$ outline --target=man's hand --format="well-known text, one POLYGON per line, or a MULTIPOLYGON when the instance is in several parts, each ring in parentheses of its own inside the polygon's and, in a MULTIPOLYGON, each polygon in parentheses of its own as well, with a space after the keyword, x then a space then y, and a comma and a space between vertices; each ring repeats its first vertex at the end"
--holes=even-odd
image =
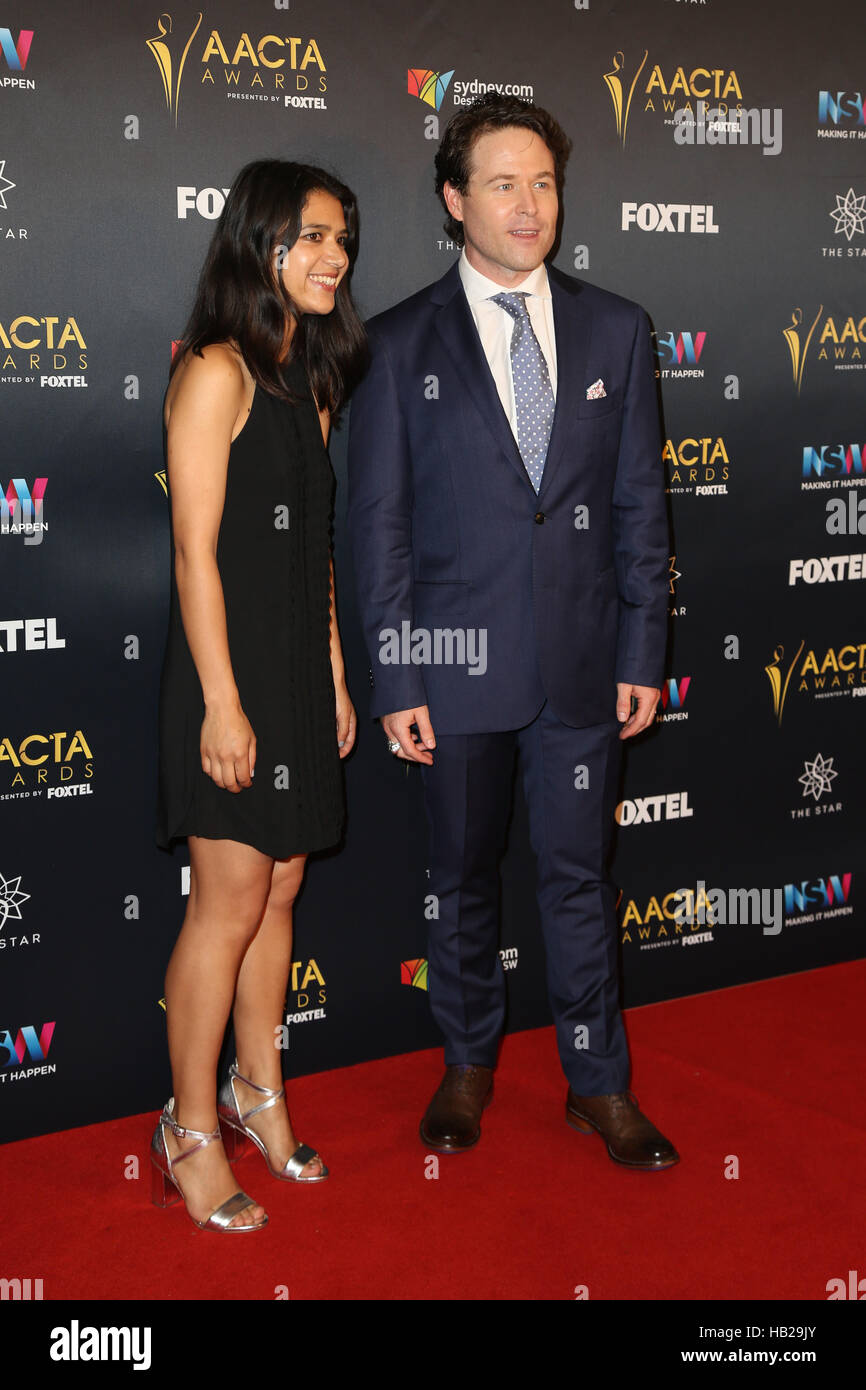
POLYGON ((393 755, 399 758, 432 765, 433 759, 431 750, 435 748, 435 738, 429 716, 428 706, 424 705, 418 708, 396 712, 381 718, 381 724, 388 740, 398 742, 401 748, 393 755), (413 735, 410 731, 412 724, 417 726, 418 736, 413 735))
POLYGON ((661 694, 660 689, 625 683, 617 683, 617 719, 624 724, 619 736, 621 740, 631 737, 645 730, 654 720, 657 704, 661 694), (630 712, 632 695, 637 700, 637 706, 633 713, 630 712))

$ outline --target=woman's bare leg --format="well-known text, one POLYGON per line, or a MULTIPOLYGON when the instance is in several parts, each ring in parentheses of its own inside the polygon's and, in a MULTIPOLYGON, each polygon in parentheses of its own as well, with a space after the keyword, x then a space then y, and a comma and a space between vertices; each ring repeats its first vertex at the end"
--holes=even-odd
MULTIPOLYGON (((175 1100, 175 1117, 181 1126, 207 1132, 217 1127, 216 1088, 218 1059, 244 954, 262 919, 270 891, 273 860, 248 845, 229 840, 212 840, 190 836, 190 895, 183 926, 168 965, 165 984, 168 1036, 175 1100)), ((177 1174, 189 1212, 196 1220, 204 1220, 239 1188, 220 1143, 212 1142, 178 1167, 177 1174)), ((199 1141, 177 1138, 166 1129, 166 1141, 171 1159, 199 1141)), ((264 1210, 256 1205, 235 1217, 231 1225, 253 1224, 260 1221, 264 1210)))
MULTIPOLYGON (((277 1045, 277 1036, 282 1024, 292 953, 293 925, 292 919, 293 905, 303 879, 305 856, 299 855, 286 860, 275 861, 267 904, 254 940, 248 946, 239 972, 233 1017, 239 1072, 258 1084, 273 1089, 282 1089, 282 1054, 277 1045)), ((274 1105, 254 1117, 250 1126, 262 1139, 268 1149, 272 1166, 280 1170, 298 1146, 285 1105, 274 1105)), ((263 1096, 237 1081, 235 1086, 240 1106, 244 1112, 263 1101, 263 1096)), ((317 1176, 322 1170, 321 1164, 314 1159, 302 1169, 302 1176, 317 1176)))

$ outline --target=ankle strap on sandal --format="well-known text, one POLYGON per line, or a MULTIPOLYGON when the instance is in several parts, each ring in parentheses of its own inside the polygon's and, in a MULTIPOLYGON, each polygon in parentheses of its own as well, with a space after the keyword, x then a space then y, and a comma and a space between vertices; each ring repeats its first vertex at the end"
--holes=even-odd
MULTIPOLYGON (((200 1141, 200 1147, 215 1139, 219 1138, 220 1134, 219 1125, 212 1132, 202 1132, 179 1125, 174 1116, 174 1097, 171 1097, 161 1113, 159 1124, 169 1127, 177 1139, 192 1138, 200 1141)), ((177 1156, 176 1162, 195 1150, 191 1149, 177 1156)))
POLYGON ((229 1071, 229 1079, 231 1083, 238 1080, 253 1090, 258 1092, 266 1097, 265 1101, 242 1113, 232 1084, 232 1094, 235 1098, 237 1111, 242 1123, 257 1114, 271 1107, 280 1100, 286 1099, 284 1089, 271 1089, 254 1082, 240 1073, 236 1061, 231 1064, 229 1071))

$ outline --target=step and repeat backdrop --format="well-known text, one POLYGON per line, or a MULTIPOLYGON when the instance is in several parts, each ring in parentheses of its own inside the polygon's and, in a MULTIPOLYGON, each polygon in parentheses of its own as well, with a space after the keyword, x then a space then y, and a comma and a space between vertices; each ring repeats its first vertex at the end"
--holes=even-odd
MULTIPOLYGON (((439 277, 455 258, 433 190, 433 158, 447 118, 491 85, 551 108, 573 139, 556 265, 643 304, 653 322, 671 525, 669 658, 657 723, 626 756, 614 854, 625 1005, 660 1001, 864 955, 863 790, 866 717, 866 121, 866 45, 858 0, 823 5, 743 0, 537 0, 529 14, 517 0, 358 5, 345 0, 206 0, 204 5, 0 0, 0 505, 0 1116, 5 1140, 159 1107, 171 1090, 162 1002, 164 969, 184 913, 188 856, 155 849, 156 699, 167 615, 169 546, 160 414, 174 340, 181 336, 204 251, 235 172, 253 157, 294 158, 332 167, 359 195, 362 243, 353 288, 365 318, 439 277)), ((436 1044, 426 990, 426 831, 418 772, 392 759, 368 713, 368 659, 361 642, 345 531, 345 422, 330 445, 338 481, 335 546, 341 627, 361 733, 345 771, 349 810, 345 843, 312 861, 296 914, 296 950, 286 1005, 288 1076, 436 1044)), ((503 874, 501 950, 512 1030, 549 1022, 525 811, 518 786, 503 874)))

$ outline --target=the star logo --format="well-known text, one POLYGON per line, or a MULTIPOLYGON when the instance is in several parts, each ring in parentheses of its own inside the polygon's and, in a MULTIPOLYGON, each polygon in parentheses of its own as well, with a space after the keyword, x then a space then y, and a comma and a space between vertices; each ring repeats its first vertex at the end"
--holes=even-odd
POLYGON ((803 786, 803 796, 812 795, 817 802, 825 792, 829 793, 832 789, 832 781, 839 775, 833 769, 833 758, 824 759, 819 752, 812 762, 804 761, 805 772, 797 779, 803 786))
POLYGON ((17 186, 6 178, 4 173, 6 160, 0 160, 0 209, 7 210, 7 205, 5 199, 5 194, 10 190, 17 186))
MULTIPOLYGON (((866 233, 866 195, 856 197, 852 186, 844 196, 836 195, 836 208, 830 211, 829 216, 835 221, 835 234, 844 234, 850 243, 854 235, 866 233)), ((0 173, 2 173, 2 165, 0 165, 0 173)))
POLYGON ((0 873, 0 931, 8 919, 22 920, 20 908, 21 904, 29 899, 31 895, 19 891, 21 879, 20 875, 14 879, 6 880, 0 873))
POLYGON ((676 559, 676 555, 669 556, 669 591, 670 595, 675 595, 675 587, 676 581, 681 577, 681 572, 677 571, 675 567, 676 559))

